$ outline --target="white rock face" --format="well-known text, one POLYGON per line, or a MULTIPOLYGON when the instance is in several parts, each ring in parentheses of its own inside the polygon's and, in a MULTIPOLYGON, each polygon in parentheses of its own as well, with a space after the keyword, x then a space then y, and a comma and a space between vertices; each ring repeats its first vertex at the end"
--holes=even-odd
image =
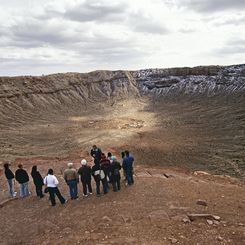
POLYGON ((156 96, 178 94, 188 95, 201 94, 208 96, 213 96, 219 94, 225 93, 226 94, 245 91, 245 64, 241 65, 238 65, 223 67, 216 66, 212 67, 178 68, 166 69, 154 69, 140 70, 135 72, 134 76, 138 83, 140 90, 142 94, 152 94, 156 96))

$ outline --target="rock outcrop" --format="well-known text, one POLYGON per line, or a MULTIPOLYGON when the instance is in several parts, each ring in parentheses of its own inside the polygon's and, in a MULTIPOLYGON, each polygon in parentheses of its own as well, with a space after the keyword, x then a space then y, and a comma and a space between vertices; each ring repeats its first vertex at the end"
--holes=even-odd
POLYGON ((224 67, 218 66, 214 66, 187 68, 158 69, 153 69, 141 70, 134 73, 135 78, 138 82, 140 89, 144 94, 163 95, 174 95, 178 94, 191 95, 202 94, 208 96, 213 96, 219 94, 228 94, 236 92, 241 92, 245 90, 245 65, 237 65, 233 66, 224 67))

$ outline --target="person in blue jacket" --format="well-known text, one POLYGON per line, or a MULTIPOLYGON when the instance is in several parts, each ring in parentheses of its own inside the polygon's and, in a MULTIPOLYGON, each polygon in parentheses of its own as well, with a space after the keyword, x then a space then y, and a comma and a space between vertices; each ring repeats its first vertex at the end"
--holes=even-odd
POLYGON ((130 155, 129 151, 125 151, 125 157, 123 158, 123 162, 122 166, 126 176, 126 180, 128 185, 130 185, 134 184, 133 173, 133 169, 134 157, 131 155, 130 155))

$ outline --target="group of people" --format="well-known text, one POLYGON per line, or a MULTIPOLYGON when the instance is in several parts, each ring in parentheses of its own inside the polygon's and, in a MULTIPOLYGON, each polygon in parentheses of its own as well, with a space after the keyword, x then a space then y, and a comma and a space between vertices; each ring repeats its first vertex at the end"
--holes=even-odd
MULTIPOLYGON (((70 196, 72 200, 78 199, 78 184, 80 178, 83 188, 83 196, 87 197, 93 193, 92 186, 92 176, 96 184, 96 193, 99 197, 101 193, 101 185, 103 188, 103 193, 107 194, 111 185, 114 192, 119 191, 121 187, 121 177, 120 170, 123 169, 124 180, 126 185, 132 185, 134 182, 133 174, 134 158, 128 151, 121 152, 122 162, 117 160, 116 156, 113 156, 110 152, 106 154, 102 152, 100 148, 95 145, 93 145, 90 153, 94 160, 94 164, 92 167, 88 164, 86 159, 81 160, 81 166, 77 171, 74 167, 73 163, 69 162, 67 165, 68 168, 64 171, 64 179, 69 188, 70 196)), ((37 197, 43 198, 45 193, 49 193, 49 198, 53 207, 56 205, 55 196, 57 196, 62 205, 67 202, 60 192, 58 186, 59 182, 54 173, 53 169, 49 169, 47 176, 43 179, 35 164, 32 168, 31 174, 36 190, 37 197), (43 192, 43 186, 45 186, 44 193, 43 192)), ((10 197, 16 197, 16 193, 13 188, 14 184, 14 178, 19 183, 20 189, 20 197, 26 197, 30 195, 28 186, 29 178, 27 171, 23 169, 23 165, 19 164, 15 174, 11 171, 9 163, 5 163, 4 167, 8 185, 9 193, 10 197)))

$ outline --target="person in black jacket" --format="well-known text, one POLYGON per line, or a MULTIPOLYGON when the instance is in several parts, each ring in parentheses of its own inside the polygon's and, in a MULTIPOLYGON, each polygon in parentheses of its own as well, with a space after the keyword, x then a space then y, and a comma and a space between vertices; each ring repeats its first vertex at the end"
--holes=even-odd
POLYGON ((7 180, 8 184, 9 193, 10 197, 15 197, 17 193, 13 191, 15 190, 13 188, 14 184, 14 175, 12 171, 11 171, 9 167, 10 165, 9 163, 5 163, 4 166, 5 172, 5 176, 7 180))
POLYGON ((104 171, 102 170, 100 164, 98 163, 96 164, 92 167, 92 174, 96 183, 96 190, 97 196, 100 196, 100 182, 102 182, 104 194, 107 194, 108 192, 108 191, 106 183, 104 171))
POLYGON ((79 168, 78 173, 81 177, 81 181, 83 186, 83 194, 86 198, 88 196, 87 191, 88 189, 90 196, 92 193, 91 178, 91 174, 92 172, 91 167, 87 165, 87 162, 84 158, 81 162, 82 167, 79 168))
POLYGON ((94 144, 91 150, 90 154, 94 159, 94 163, 96 164, 100 163, 101 157, 102 152, 100 148, 99 148, 95 145, 94 144))
POLYGON ((15 171, 15 177, 20 186, 20 197, 25 197, 29 196, 30 193, 29 192, 28 187, 29 177, 27 173, 23 168, 23 166, 24 165, 20 164, 18 166, 19 169, 15 171))
POLYGON ((110 160, 107 159, 105 154, 103 153, 102 152, 101 157, 100 164, 101 168, 104 172, 105 176, 105 180, 104 180, 107 187, 107 189, 109 189, 108 178, 110 175, 110 167, 111 163, 110 160))
POLYGON ((111 167, 111 180, 112 178, 113 191, 116 191, 120 190, 120 180, 121 178, 120 173, 121 165, 117 160, 115 156, 112 156, 111 159, 112 160, 111 167))
POLYGON ((33 179, 33 181, 35 185, 36 189, 36 193, 38 197, 42 198, 44 197, 42 189, 43 184, 44 186, 43 181, 43 179, 40 173, 39 172, 38 170, 37 172, 37 167, 35 164, 32 168, 31 175, 33 179))

